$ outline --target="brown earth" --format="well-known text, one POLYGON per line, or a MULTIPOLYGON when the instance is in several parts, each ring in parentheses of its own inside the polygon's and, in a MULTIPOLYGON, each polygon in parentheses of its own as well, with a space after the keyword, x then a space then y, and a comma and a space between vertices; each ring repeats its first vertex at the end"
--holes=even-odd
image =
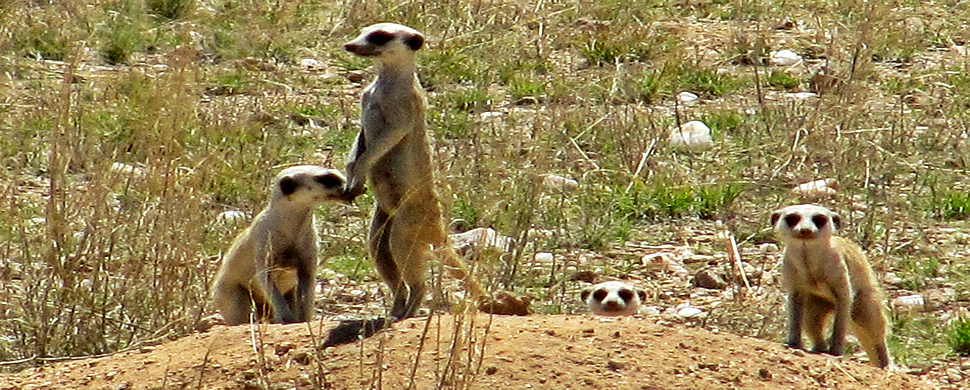
POLYGON ((0 389, 141 389, 198 388, 202 389, 407 388, 413 379, 413 388, 624 389, 774 389, 778 388, 899 389, 934 388, 920 377, 896 371, 875 369, 854 357, 834 357, 793 351, 777 343, 676 324, 653 317, 603 318, 577 315, 489 316, 483 314, 473 317, 444 315, 403 321, 391 330, 359 343, 321 350, 314 348, 333 321, 319 321, 308 324, 214 327, 210 331, 149 347, 103 357, 56 363, 0 377, 0 389))

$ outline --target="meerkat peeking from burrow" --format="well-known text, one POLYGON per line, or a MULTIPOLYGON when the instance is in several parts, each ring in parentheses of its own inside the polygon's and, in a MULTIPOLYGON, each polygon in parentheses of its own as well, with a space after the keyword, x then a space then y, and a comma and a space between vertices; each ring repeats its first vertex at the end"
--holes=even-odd
POLYGON ((812 352, 823 352, 838 356, 843 354, 846 333, 849 326, 873 365, 884 368, 891 364, 886 342, 887 324, 883 309, 884 298, 865 255, 858 245, 835 235, 841 221, 839 215, 826 208, 815 205, 805 204, 785 207, 771 214, 771 223, 778 238, 785 246, 782 267, 783 285, 788 295, 788 327, 787 346, 802 349, 802 331, 806 333, 813 345, 812 352), (831 339, 826 340, 824 333, 829 317, 833 315, 831 339))
POLYGON ((313 222, 313 210, 319 204, 329 201, 343 201, 345 178, 339 171, 311 165, 300 165, 284 169, 274 178, 269 205, 257 215, 251 225, 238 236, 223 260, 212 287, 214 304, 228 325, 249 323, 254 308, 256 319, 267 319, 274 323, 305 322, 312 318, 314 298, 314 277, 317 264, 317 237, 313 222))
POLYGON ((646 299, 646 293, 632 285, 621 281, 609 281, 596 284, 581 292, 581 299, 585 301, 591 312, 596 315, 607 316, 624 316, 637 314, 641 305, 646 299))
MULTIPOLYGON (((496 304, 483 290, 454 252, 443 226, 439 201, 435 191, 430 149, 425 124, 426 97, 416 75, 415 52, 424 46, 424 35, 409 27, 392 23, 379 23, 364 28, 360 34, 343 47, 357 56, 369 58, 375 63, 377 78, 363 90, 361 105, 361 129, 348 157, 345 199, 350 201, 365 192, 365 182, 369 182, 376 202, 368 239, 369 253, 382 279, 390 289, 393 300, 390 315, 392 321, 414 316, 425 295, 425 276, 428 256, 436 255, 444 261, 448 271, 461 282, 468 293, 481 307, 507 309, 503 303, 519 304, 522 314, 528 314, 528 304, 513 300, 496 304)), ((362 329, 362 324, 351 322, 331 332, 325 345, 334 345, 356 339, 356 332, 362 329)), ((382 320, 383 327, 391 321, 382 320)))

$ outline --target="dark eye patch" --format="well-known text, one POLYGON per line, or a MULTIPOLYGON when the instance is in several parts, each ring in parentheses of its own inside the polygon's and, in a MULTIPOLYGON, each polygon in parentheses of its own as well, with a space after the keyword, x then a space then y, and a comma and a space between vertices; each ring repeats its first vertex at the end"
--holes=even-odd
POLYGON ((599 302, 603 301, 606 297, 607 297, 608 293, 605 289, 597 289, 593 294, 594 299, 599 302))
POLYGON ((315 180, 326 188, 330 189, 339 187, 343 184, 341 178, 336 175, 332 174, 328 174, 324 175, 316 176, 315 180))
POLYGON ((812 222, 819 228, 821 228, 825 226, 828 222, 828 217, 824 215, 818 214, 819 215, 814 215, 812 218, 812 222))
POLYGON ((279 185, 281 193, 285 195, 290 195, 294 193, 297 189, 299 187, 299 183, 294 178, 290 177, 285 177, 280 180, 279 185))
POLYGON ((800 221, 801 220, 801 216, 797 214, 789 214, 784 217, 785 224, 789 227, 793 227, 797 225, 800 221))
POLYGON ((620 296, 623 301, 628 303, 632 301, 634 297, 634 292, 628 289, 621 289, 618 293, 619 297, 620 296))
POLYGON ((389 42, 394 39, 394 35, 386 31, 375 31, 367 36, 366 41, 371 44, 376 45, 383 45, 389 42))

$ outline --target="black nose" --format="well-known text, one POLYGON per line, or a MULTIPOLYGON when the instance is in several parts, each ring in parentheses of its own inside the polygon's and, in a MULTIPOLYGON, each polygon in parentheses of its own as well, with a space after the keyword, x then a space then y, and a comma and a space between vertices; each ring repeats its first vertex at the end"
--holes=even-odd
POLYGON ((344 45, 345 50, 350 52, 354 52, 356 51, 358 47, 356 44, 348 43, 344 45))

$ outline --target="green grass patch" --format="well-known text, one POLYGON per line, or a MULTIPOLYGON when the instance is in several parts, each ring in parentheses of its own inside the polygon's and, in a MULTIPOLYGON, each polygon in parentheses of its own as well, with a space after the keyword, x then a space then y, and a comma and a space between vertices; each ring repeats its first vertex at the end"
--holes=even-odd
POLYGON ((970 356, 970 316, 965 315, 961 315, 951 321, 949 327, 947 334, 947 345, 949 346, 952 353, 962 356, 970 356))

